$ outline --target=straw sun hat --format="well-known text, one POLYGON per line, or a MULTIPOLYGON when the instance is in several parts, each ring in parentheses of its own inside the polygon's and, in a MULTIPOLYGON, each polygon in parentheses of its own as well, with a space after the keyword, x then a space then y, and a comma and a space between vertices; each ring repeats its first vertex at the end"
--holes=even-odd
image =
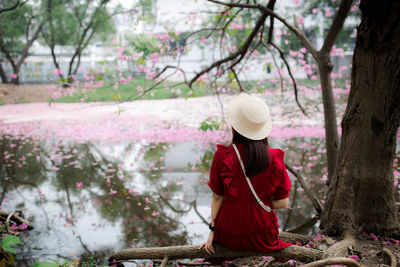
POLYGON ((232 98, 229 103, 227 113, 228 117, 228 121, 233 128, 240 134, 252 140, 261 140, 267 137, 270 132, 272 125, 269 108, 265 102, 259 98, 254 96, 240 95, 232 98))

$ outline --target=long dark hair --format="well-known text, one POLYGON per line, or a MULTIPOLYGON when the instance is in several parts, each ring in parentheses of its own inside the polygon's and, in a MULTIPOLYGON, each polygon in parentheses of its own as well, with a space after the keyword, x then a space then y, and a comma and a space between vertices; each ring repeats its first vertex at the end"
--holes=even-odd
POLYGON ((246 175, 250 178, 254 176, 259 173, 267 170, 269 166, 270 156, 267 148, 268 144, 268 140, 267 138, 260 140, 252 140, 245 137, 232 128, 232 143, 239 143, 244 144, 244 164, 246 171, 246 175))

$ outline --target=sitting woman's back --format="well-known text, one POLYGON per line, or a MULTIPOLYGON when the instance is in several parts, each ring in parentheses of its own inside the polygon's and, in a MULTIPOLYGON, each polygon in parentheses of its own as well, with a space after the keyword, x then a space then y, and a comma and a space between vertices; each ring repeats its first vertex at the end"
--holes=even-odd
POLYGON ((228 107, 228 118, 232 128, 233 137, 231 146, 217 145, 210 173, 210 180, 209 185, 213 193, 211 212, 210 234, 208 240, 203 245, 208 253, 214 253, 213 242, 233 249, 266 252, 283 249, 291 245, 278 239, 278 221, 273 208, 286 208, 291 184, 283 161, 285 153, 279 149, 273 149, 268 147, 267 137, 271 128, 271 122, 267 105, 259 98, 247 96, 240 96, 232 99, 228 107))

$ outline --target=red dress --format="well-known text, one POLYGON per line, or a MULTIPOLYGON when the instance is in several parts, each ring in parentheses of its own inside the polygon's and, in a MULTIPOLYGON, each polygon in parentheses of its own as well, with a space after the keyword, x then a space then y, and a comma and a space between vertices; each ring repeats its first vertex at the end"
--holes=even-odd
MULTIPOLYGON (((233 147, 229 146, 217 145, 217 150, 214 156, 210 173, 210 181, 208 184, 212 191, 219 195, 223 195, 224 199, 215 220, 214 242, 232 249, 241 250, 267 252, 283 249, 293 244, 284 242, 278 239, 278 223, 275 211, 267 212, 257 203, 248 185, 233 147)), ((284 150, 268 148, 270 156, 270 163, 268 169, 264 172, 258 174, 250 179, 257 194, 265 205, 271 206, 271 199, 278 200, 287 198, 291 187, 291 183, 283 161, 284 155, 284 150)), ((244 163, 243 151, 244 144, 236 144, 244 163)))

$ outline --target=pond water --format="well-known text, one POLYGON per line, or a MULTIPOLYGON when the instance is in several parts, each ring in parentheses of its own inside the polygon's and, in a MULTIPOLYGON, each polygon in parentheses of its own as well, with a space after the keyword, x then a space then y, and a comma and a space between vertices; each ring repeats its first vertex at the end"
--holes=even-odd
MULTIPOLYGON (((21 233, 22 244, 18 246, 17 266, 31 266, 37 261, 51 259, 59 260, 77 258, 92 260, 100 264, 114 252, 124 248, 192 244, 198 244, 206 239, 208 232, 207 222, 209 221, 211 193, 207 185, 209 169, 216 144, 206 144, 195 141, 170 144, 165 142, 148 144, 139 142, 134 144, 126 142, 110 144, 91 143, 79 143, 68 141, 46 140, 37 140, 22 136, 3 135, 0 141, 0 154, 4 156, 0 179, 2 186, 2 209, 9 211, 22 209, 26 218, 35 226, 34 230, 21 233)), ((273 143, 271 147, 279 147, 287 151, 286 160, 295 166, 307 166, 303 169, 296 167, 301 172, 307 174, 307 181, 321 200, 326 188, 324 179, 321 175, 325 166, 322 139, 316 138, 292 138, 273 143)), ((314 216, 316 212, 296 181, 292 180, 292 205, 294 207, 289 218, 287 211, 278 211, 281 230, 294 229, 314 216)), ((315 226, 300 232, 309 233, 315 231, 315 226)))

